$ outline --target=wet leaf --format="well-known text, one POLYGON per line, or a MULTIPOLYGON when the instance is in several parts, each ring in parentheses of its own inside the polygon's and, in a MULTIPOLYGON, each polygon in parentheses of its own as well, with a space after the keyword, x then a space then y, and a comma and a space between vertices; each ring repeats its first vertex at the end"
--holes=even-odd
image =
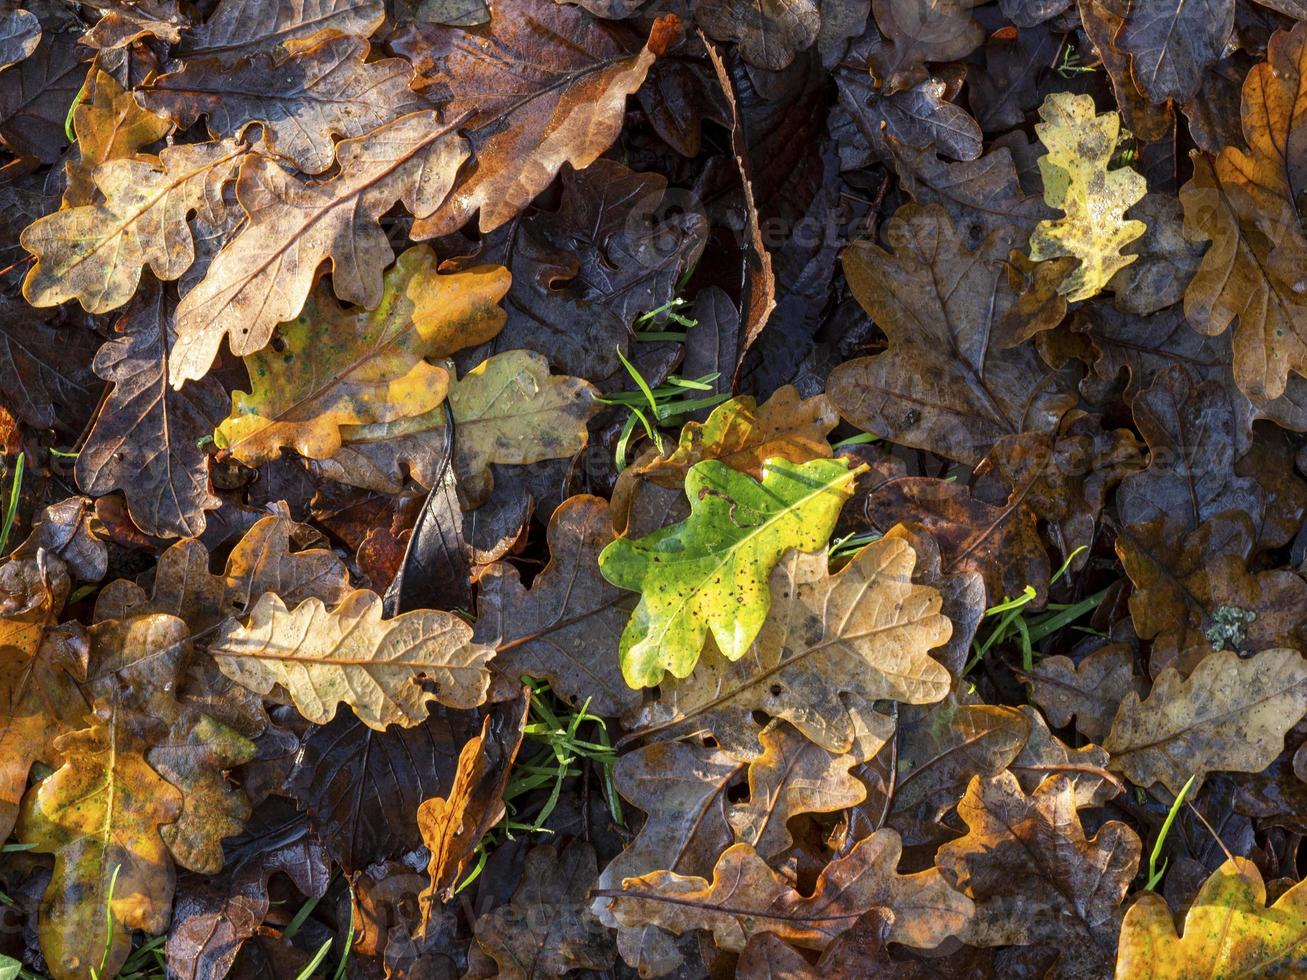
POLYGON ((510 903, 479 917, 475 926, 477 942, 499 965, 499 976, 507 980, 540 976, 558 976, 575 969, 605 970, 612 966, 615 955, 608 932, 595 920, 585 900, 595 879, 597 868, 593 847, 577 840, 559 854, 548 844, 534 848, 527 856, 521 879, 510 903))
POLYGON ((1129 168, 1108 169, 1119 137, 1120 119, 1114 112, 1096 115, 1092 97, 1056 93, 1049 95, 1039 110, 1043 121, 1035 130, 1048 152, 1039 162, 1047 205, 1063 211, 1064 218, 1042 221, 1030 239, 1030 257, 1037 261, 1064 256, 1079 258, 1081 264, 1063 283, 1061 289, 1070 301, 1084 300, 1100 292, 1117 271, 1135 260, 1134 256, 1121 255, 1121 249, 1145 233, 1144 222, 1123 219, 1126 210, 1145 196, 1145 178, 1129 168))
POLYGON ((1000 291, 1002 246, 997 236, 988 237, 977 252, 966 249, 942 208, 907 206, 897 212, 886 230, 895 252, 889 253, 870 242, 856 242, 843 253, 843 266, 855 296, 891 340, 887 352, 845 362, 830 373, 827 393, 847 422, 895 442, 926 449, 966 463, 977 463, 1000 437, 1025 430, 1048 431, 1074 402, 1065 379, 1044 365, 1029 345, 1005 353, 991 339, 1004 304, 1000 291), (884 289, 882 283, 891 280, 899 284, 893 292, 884 289))
POLYGON ((1144 680, 1134 673, 1134 653, 1127 644, 1116 643, 1104 645, 1076 663, 1062 655, 1039 660, 1026 675, 1033 684, 1032 699, 1043 710, 1054 727, 1067 727, 1075 719, 1075 728, 1090 740, 1099 740, 1105 736, 1120 705, 1131 690, 1142 696, 1146 690, 1144 680))
POLYGON ((770 606, 766 578, 788 548, 810 552, 822 548, 851 489, 854 474, 842 460, 816 460, 796 466, 779 458, 765 463, 761 484, 713 459, 693 465, 686 477, 686 495, 692 509, 689 519, 635 541, 620 538, 606 547, 599 557, 600 571, 617 586, 641 593, 641 600, 623 633, 620 648, 623 675, 632 687, 658 684, 668 669, 676 678, 689 676, 710 633, 727 660, 740 660, 758 634, 770 606))
POLYGON ((93 362, 97 375, 114 384, 76 461, 75 472, 80 487, 88 494, 99 495, 122 489, 133 521, 144 531, 164 537, 200 535, 206 527, 205 511, 216 508, 221 501, 210 490, 208 456, 196 443, 208 434, 225 409, 225 395, 220 384, 206 377, 177 391, 169 385, 168 358, 176 339, 173 323, 175 302, 166 288, 152 280, 138 295, 116 327, 120 336, 103 346, 93 362))
POLYGON ((607 503, 598 498, 578 494, 564 502, 550 518, 548 537, 550 561, 527 590, 513 564, 498 561, 480 572, 476 640, 495 647, 496 687, 515 686, 519 677, 527 675, 548 680, 553 691, 576 706, 588 700, 590 712, 612 717, 640 705, 640 695, 623 683, 613 651, 630 614, 631 596, 606 581, 598 572, 597 555, 614 537, 607 503))

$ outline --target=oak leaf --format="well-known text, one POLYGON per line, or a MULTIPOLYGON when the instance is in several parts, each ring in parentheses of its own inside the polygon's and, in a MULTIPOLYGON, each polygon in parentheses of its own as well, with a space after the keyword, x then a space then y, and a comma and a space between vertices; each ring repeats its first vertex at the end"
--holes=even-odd
POLYGON ((241 137, 251 125, 263 126, 262 142, 270 154, 288 159, 301 171, 315 175, 328 169, 336 159, 333 137, 357 138, 407 113, 429 108, 429 104, 409 89, 414 70, 404 59, 392 58, 366 62, 370 46, 362 37, 330 36, 309 50, 299 50, 283 60, 271 54, 260 54, 232 65, 219 60, 188 59, 181 71, 162 75, 137 90, 137 100, 146 110, 166 116, 184 131, 204 115, 211 138, 241 137))
POLYGON ((1307 65, 1307 27, 1299 23, 1292 32, 1277 32, 1268 45, 1267 61, 1252 68, 1243 84, 1243 130, 1250 152, 1228 145, 1212 165, 1207 157, 1195 153, 1193 178, 1180 190, 1187 237, 1212 242, 1185 294, 1185 314, 1196 329, 1208 335, 1222 334, 1238 319, 1234 332, 1234 374, 1239 387, 1252 397, 1272 399, 1283 394, 1290 371, 1307 375, 1307 307, 1298 288, 1301 269, 1307 257, 1307 241, 1300 225, 1296 193, 1304 166, 1292 134, 1302 126, 1307 103, 1299 82, 1307 65))
POLYGON ((609 544, 599 556, 600 571, 614 585, 641 593, 641 599, 623 632, 619 650, 624 678, 632 687, 658 684, 667 670, 681 679, 690 674, 710 633, 727 660, 740 660, 758 635, 771 603, 766 580, 787 549, 814 552, 825 545, 844 501, 851 495, 856 474, 843 460, 815 460, 797 466, 779 458, 766 461, 760 483, 713 459, 695 464, 686 476, 685 492, 692 511, 688 519, 637 540, 619 539, 609 544))
POLYGON ((1152 980, 1179 980, 1197 972, 1216 978, 1257 975, 1289 975, 1307 969, 1307 956, 1301 949, 1307 937, 1307 885, 1296 883, 1267 906, 1267 890, 1257 866, 1249 859, 1233 856, 1204 881, 1187 913, 1179 936, 1165 899, 1152 892, 1143 893, 1127 912, 1122 924, 1115 976, 1122 978, 1148 978, 1152 980))
POLYGON ((1267 650, 1245 659, 1229 649, 1208 654, 1187 677, 1173 667, 1161 671, 1145 701, 1135 692, 1127 694, 1102 745, 1111 755, 1111 767, 1137 785, 1147 787, 1159 782, 1176 794, 1193 775, 1196 788, 1210 771, 1258 772, 1270 764, 1283 750, 1285 733, 1307 713, 1307 662, 1299 652, 1289 649, 1267 650))
POLYGON ((42 35, 42 28, 37 16, 30 11, 21 9, 10 9, 0 14, 0 71, 28 58, 36 49, 42 35))
POLYGON ((242 356, 266 347, 277 324, 293 319, 301 310, 323 262, 332 261, 332 286, 338 298, 370 310, 379 307, 384 294, 383 271, 395 254, 377 220, 385 212, 401 201, 413 215, 430 214, 446 196, 467 153, 467 143, 447 126, 441 126, 434 111, 413 112, 360 137, 340 141, 335 150, 340 173, 328 179, 308 182, 295 178, 266 156, 252 155, 242 164, 236 183, 237 196, 249 219, 213 259, 203 280, 186 294, 177 309, 178 342, 170 359, 174 387, 206 374, 225 336, 234 354, 242 356))
POLYGON ((1234 25, 1235 5, 1232 0, 1201 0, 1195 3, 1184 0, 1164 0, 1150 4, 1132 4, 1115 40, 1116 46, 1131 56, 1131 74, 1154 103, 1172 99, 1185 102, 1197 93, 1204 70, 1223 55, 1234 25))
POLYGON ((968 827, 967 835, 940 848, 934 860, 949 882, 975 901, 976 915, 960 938, 971 946, 1048 945, 1060 953, 1051 977, 1103 977, 1113 961, 1124 896, 1138 866, 1142 844, 1132 828, 1116 820, 1103 823, 1092 838, 1087 838, 1077 814, 1072 783, 1066 776, 1051 776, 1027 796, 1012 773, 973 778, 957 810, 968 827))
POLYGON ((33 762, 57 763, 58 758, 54 743, 60 736, 80 728, 90 705, 80 683, 86 680, 87 642, 75 626, 61 627, 56 624, 71 585, 67 572, 60 561, 43 557, 9 562, 0 567, 0 600, 4 618, 0 618, 0 831, 7 837, 12 830, 33 762))
POLYGON ((1125 210, 1143 198, 1147 190, 1145 178, 1130 168, 1108 169, 1116 148, 1121 118, 1113 112, 1096 115, 1092 97, 1052 92, 1040 108, 1041 122, 1035 130, 1048 152, 1038 160, 1047 204, 1064 212, 1064 218, 1042 221, 1030 238, 1030 258, 1037 261, 1066 256, 1078 258, 1081 264, 1060 286, 1070 302, 1087 299, 1101 291, 1118 271, 1136 260, 1136 255, 1122 255, 1120 249, 1141 236, 1147 228, 1143 222, 1124 219, 1125 210))
POLYGON ((115 976, 131 949, 131 929, 161 934, 169 924, 175 872, 159 830, 180 816, 183 796, 149 766, 144 755, 147 743, 116 707, 102 707, 88 728, 61 736, 56 743, 62 764, 27 797, 19 823, 19 838, 56 857, 54 872, 40 907, 40 945, 55 980, 81 980, 102 966, 106 976, 115 976))
POLYGON ((787 827, 789 820, 804 813, 832 813, 860 803, 867 795, 866 787, 849 771, 879 751, 885 740, 873 732, 861 731, 850 752, 837 755, 807 738, 795 728, 781 721, 770 723, 758 736, 764 750, 761 755, 750 762, 748 775, 749 799, 730 808, 727 817, 738 841, 752 845, 760 856, 770 859, 788 849, 794 842, 787 827))
POLYGON ((312 39, 338 34, 368 37, 382 24, 385 14, 384 0, 279 0, 253 8, 243 0, 221 0, 207 19, 182 41, 179 51, 187 58, 212 57, 232 66, 262 53, 272 53, 282 57, 311 43, 312 39))
POLYGON ((608 503, 597 497, 578 495, 566 499, 550 517, 547 536, 550 560, 526 589, 516 568, 508 562, 496 562, 481 570, 478 580, 478 612, 475 640, 495 647, 496 687, 502 676, 511 685, 524 675, 546 679, 555 693, 576 706, 588 700, 590 711, 603 716, 617 716, 640 705, 640 694, 623 683, 613 650, 630 614, 631 597, 599 575, 597 556, 614 537, 608 503))
POLYGON ((926 449, 971 465, 979 461, 1000 437, 1024 431, 1049 431, 1075 402, 1068 380, 1043 364, 1029 344, 1003 352, 994 337, 1005 305, 1000 262, 1006 251, 998 235, 990 235, 974 253, 964 246, 942 207, 908 205, 898 209, 885 231, 894 252, 890 253, 869 241, 853 242, 842 255, 845 274, 858 301, 890 339, 889 349, 879 355, 845 361, 830 373, 826 392, 847 422, 897 443, 926 449), (897 284, 893 291, 883 288, 888 280, 897 284))
POLYGON ((92 363, 97 374, 114 385, 79 453, 74 471, 81 490, 96 497, 121 488, 134 523, 145 532, 161 536, 195 536, 205 531, 205 511, 218 507, 220 500, 210 489, 207 454, 196 445, 223 415, 226 400, 223 388, 216 380, 204 378, 176 392, 169 384, 168 355, 176 339, 172 321, 176 303, 167 288, 150 278, 116 326, 119 336, 102 347, 92 363))
POLYGON ((311 459, 329 458, 340 449, 343 427, 391 422, 427 413, 443 402, 449 382, 448 372, 425 358, 445 358, 459 348, 484 342, 501 329, 505 316, 496 304, 510 286, 506 269, 485 266, 446 276, 436 273, 436 257, 429 247, 416 246, 405 251, 384 275, 382 301, 373 310, 342 309, 325 287, 314 293, 296 318, 276 328, 280 342, 246 356, 245 363, 251 379, 251 391, 232 393, 232 414, 216 428, 215 443, 246 465, 257 466, 276 458, 283 445, 311 459))
POLYGON ((193 214, 197 227, 213 219, 221 199, 221 188, 247 150, 231 141, 167 146, 156 157, 112 159, 96 168, 92 177, 102 199, 41 218, 22 231, 22 246, 38 258, 23 280, 23 295, 33 306, 52 306, 76 298, 89 313, 104 313, 124 305, 136 292, 144 266, 148 266, 159 280, 177 280, 195 261, 196 249, 192 227, 183 217, 193 214))
POLYGON ((951 681, 948 671, 927 652, 950 638, 951 625, 940 613, 942 599, 936 589, 912 583, 915 554, 901 538, 872 542, 838 574, 828 574, 825 555, 787 554, 770 576, 771 605, 755 642, 736 662, 727 661, 713 645, 691 678, 662 682, 660 700, 643 711, 634 726, 635 735, 669 737, 707 728, 723 746, 746 757, 758 754, 756 711, 787 721, 806 736, 833 753, 848 753, 868 731, 887 737, 886 720, 875 711, 875 701, 888 698, 907 703, 934 703, 947 694, 951 681))
POLYGON ((932 948, 965 930, 975 909, 971 900, 949 886, 937 868, 905 876, 897 873, 902 844, 894 831, 881 830, 823 868, 811 895, 803 895, 765 863, 748 844, 734 844, 723 853, 714 868, 712 880, 665 871, 626 879, 620 892, 599 892, 614 899, 614 916, 625 925, 649 922, 679 933, 692 929, 710 929, 720 949, 741 952, 752 935, 769 931, 798 946, 821 950, 875 905, 890 908, 894 918, 889 940, 917 948, 932 948))
POLYGON ((86 96, 72 111, 71 118, 77 156, 65 165, 68 181, 63 198, 64 208, 93 204, 96 189, 93 180, 94 169, 109 160, 132 157, 146 146, 164 137, 172 127, 169 120, 142 108, 129 90, 125 90, 113 75, 97 69, 88 83, 86 96))
POLYGON ((695 19, 708 35, 719 41, 735 43, 743 59, 757 68, 778 71, 787 67, 798 53, 810 47, 817 39, 823 21, 816 0, 764 0, 758 4, 739 0, 707 0, 695 7, 695 19))
POLYGON ((574 841, 559 854, 549 843, 535 847, 527 855, 521 876, 510 902, 480 916, 475 923, 476 943, 500 965, 498 976, 508 980, 527 980, 539 976, 559 976, 577 969, 604 971, 612 966, 615 956, 610 935, 595 919, 585 900, 595 878, 597 867, 593 846, 583 841, 574 841))
POLYGON ((1126 643, 1108 643, 1076 663, 1064 655, 1041 658, 1023 676, 1032 683, 1031 698, 1044 712, 1053 727, 1063 728, 1075 721, 1075 728, 1088 739, 1099 740, 1105 736, 1120 705, 1130 691, 1143 695, 1146 691, 1144 679, 1134 672, 1134 653, 1126 643))
POLYGON ((489 678, 486 664, 494 654, 491 648, 471 642, 472 628, 451 613, 435 610, 414 611, 383 621, 381 599, 374 593, 357 589, 330 610, 318 599, 312 597, 291 610, 277 593, 266 593, 249 613, 246 625, 228 620, 208 648, 221 670, 235 681, 263 696, 280 684, 292 698, 301 714, 320 725, 332 719, 339 703, 348 704, 362 722, 381 732, 391 723, 410 727, 426 719, 430 700, 456 708, 473 708, 484 700, 489 678), (434 682, 434 693, 424 688, 422 681, 434 682))
POLYGON ((471 142, 474 161, 439 208, 418 215, 410 234, 419 240, 453 233, 479 211, 479 229, 484 233, 503 225, 545 189, 565 162, 581 170, 603 154, 620 132, 627 96, 638 90, 655 60, 680 38, 681 24, 674 14, 653 21, 646 45, 632 52, 619 33, 611 31, 576 6, 558 4, 540 5, 527 0, 506 0, 494 8, 489 26, 470 30, 426 24, 412 25, 391 41, 393 48, 413 61, 428 80, 420 92, 454 117, 473 113, 460 128, 471 142))

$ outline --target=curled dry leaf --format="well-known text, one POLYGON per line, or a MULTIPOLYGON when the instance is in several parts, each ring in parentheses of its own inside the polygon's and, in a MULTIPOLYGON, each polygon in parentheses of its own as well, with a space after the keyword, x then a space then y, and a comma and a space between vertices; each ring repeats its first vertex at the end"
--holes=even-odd
POLYGON ((464 867, 487 832, 505 815, 503 796, 522 738, 530 700, 523 689, 518 699, 484 717, 480 734, 468 740, 461 750, 452 784, 446 796, 427 799, 417 809, 416 820, 424 842, 430 853, 428 866, 429 886, 418 896, 423 908, 423 932, 431 932, 431 919, 442 903, 450 900, 464 867))
POLYGON ((740 660, 759 633, 771 603, 766 579, 787 549, 812 552, 824 546, 856 475, 843 460, 815 460, 797 466, 779 458, 765 462, 761 484, 713 459, 694 464, 687 475, 684 489, 692 511, 687 520, 636 540, 616 539, 599 555, 599 568, 608 581, 642 595, 623 634, 619 648, 624 678, 632 687, 657 685, 667 670, 680 679, 689 676, 710 633, 727 660, 740 660))
POLYGON ((334 717, 338 703, 348 704, 361 721, 380 732, 389 724, 412 726, 426 719, 428 703, 433 700, 451 707, 470 708, 483 702, 489 681, 487 666, 494 649, 472 642, 472 628, 452 613, 434 610, 413 611, 382 621, 382 600, 374 593, 357 589, 329 611, 321 601, 312 597, 290 611, 277 593, 266 593, 252 609, 244 626, 234 620, 226 622, 208 649, 222 671, 242 685, 264 696, 278 683, 286 690, 303 716, 321 725, 334 717))
POLYGON ((889 940, 917 948, 931 948, 965 930, 975 909, 971 900, 949 886, 937 868, 905 876, 896 872, 902 848, 898 835, 891 830, 883 830, 857 844, 848 854, 829 863, 819 876, 811 895, 803 895, 769 867, 748 844, 734 844, 720 855, 711 880, 662 871, 626 880, 620 892, 600 892, 613 899, 614 916, 623 924, 652 923, 680 934, 689 929, 710 929, 719 948, 740 952, 755 933, 771 932, 802 948, 823 949, 872 907, 888 907, 895 918, 889 940))
POLYGON ((448 275, 437 274, 435 255, 429 247, 416 246, 405 251, 384 275, 382 301, 373 310, 343 310, 326 289, 318 289, 295 319, 278 326, 274 344, 245 358, 252 391, 232 394, 232 414, 215 431, 216 444, 247 465, 257 466, 276 458, 283 445, 311 459, 329 458, 340 450, 343 428, 391 422, 432 412, 445 398, 449 380, 448 372, 425 359, 447 357, 459 348, 485 342, 502 328, 505 314, 496 305, 508 288, 510 276, 502 267, 486 266, 448 275))
POLYGON ((1294 649, 1267 650, 1245 660, 1229 649, 1207 655, 1187 678, 1172 667, 1161 672, 1145 701, 1135 692, 1128 693, 1102 745, 1111 755, 1111 767, 1139 786, 1148 787, 1159 782, 1176 794, 1192 776, 1199 788, 1207 773, 1215 771, 1260 772, 1283 750, 1285 733, 1307 713, 1307 661, 1294 649))

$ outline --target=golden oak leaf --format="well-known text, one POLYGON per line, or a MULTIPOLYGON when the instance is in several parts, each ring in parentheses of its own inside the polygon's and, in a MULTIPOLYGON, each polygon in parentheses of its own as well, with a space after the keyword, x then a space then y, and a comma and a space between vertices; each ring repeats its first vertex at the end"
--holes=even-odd
POLYGON ((154 771, 144 759, 148 744, 127 716, 128 712, 112 705, 99 708, 90 728, 60 736, 56 743, 63 764, 26 798, 19 824, 19 837, 38 851, 55 854, 54 871, 41 903, 39 932, 42 951, 55 980, 91 980, 93 970, 107 977, 115 976, 131 950, 131 929, 161 934, 168 926, 175 878, 172 863, 159 829, 177 819, 182 809, 182 794, 154 771))
POLYGON ((169 120, 140 106, 131 91, 125 90, 113 76, 97 69, 88 85, 87 96, 73 109, 72 120, 77 158, 66 163, 68 183, 63 195, 63 207, 67 208, 92 204, 96 188, 92 179, 94 169, 110 160, 132 157, 145 146, 165 136, 172 127, 169 120))
POLYGON ((1159 782, 1177 794, 1192 775, 1197 790, 1208 773, 1214 771, 1260 772, 1283 751, 1285 734, 1307 712, 1307 660, 1294 649, 1266 650, 1246 659, 1230 649, 1208 654, 1187 677, 1173 667, 1161 671, 1145 701, 1135 692, 1128 692, 1102 745, 1111 756, 1111 768, 1143 788, 1159 782))
POLYGON ((0 567, 0 742, 0 833, 7 837, 13 826, 33 762, 52 764, 58 760, 52 743, 60 736, 81 727, 89 705, 79 683, 85 680, 87 646, 74 624, 63 628, 55 626, 71 583, 62 563, 45 558, 13 560, 0 567))
POLYGON ((889 940, 916 948, 930 948, 964 931, 974 911, 973 901, 950 886, 937 869, 906 875, 896 872, 902 850, 900 839, 893 830, 881 830, 856 844, 847 854, 830 862, 822 871, 810 896, 795 891, 791 883, 771 869, 749 844, 734 844, 719 857, 711 880, 664 871, 624 880, 621 891, 601 891, 599 896, 611 898, 614 917, 626 927, 649 922, 679 934, 691 929, 710 929, 719 948, 737 952, 743 949, 751 936, 769 931, 802 948, 823 949, 872 907, 888 907, 894 916, 889 940))
POLYGON ((1146 180, 1130 168, 1109 169, 1120 130, 1120 117, 1113 112, 1096 115, 1092 96, 1051 93, 1040 108, 1041 122, 1035 130, 1049 153, 1038 159, 1047 205, 1064 211, 1064 218, 1041 221, 1030 239, 1030 259, 1037 261, 1066 256, 1079 258, 1081 265, 1064 280, 1059 290, 1071 301, 1087 299, 1100 292, 1117 271, 1133 262, 1138 256, 1121 254, 1121 248, 1140 237, 1147 228, 1142 222, 1124 219, 1125 212, 1146 194, 1146 180))
POLYGON ((177 343, 169 357, 173 387, 206 374, 225 336, 235 355, 243 356, 266 347, 277 324, 292 319, 300 312, 323 262, 332 261, 332 286, 339 299, 374 310, 383 297, 383 272, 395 254, 377 220, 399 201, 414 215, 430 214, 444 199, 467 152, 466 142, 438 120, 435 111, 410 113, 366 135, 337 143, 338 175, 319 181, 301 181, 267 157, 252 154, 242 166, 236 182, 237 198, 250 219, 213 259, 203 280, 186 294, 177 308, 177 343))
POLYGON ((444 401, 449 373, 424 358, 445 358, 460 348, 480 344, 492 338, 502 327, 506 316, 497 304, 509 287, 510 275, 503 267, 485 266, 447 275, 436 273, 436 257, 428 246, 416 246, 405 251, 385 275, 382 301, 374 310, 343 310, 325 287, 318 289, 298 317, 277 327, 277 342, 244 358, 252 390, 232 394, 232 414, 218 426, 214 441, 246 465, 257 466, 276 458, 283 445, 313 459, 327 458, 339 451, 342 427, 390 422, 427 413, 444 401))
POLYGON ((502 0, 495 8, 488 26, 469 29, 415 23, 392 40, 392 48, 411 59, 429 79, 422 92, 451 116, 472 115, 461 128, 473 145, 474 165, 463 172, 448 199, 430 214, 418 214, 411 233, 418 240, 454 233, 480 210, 479 229, 486 233, 508 221, 549 185, 565 162, 580 170, 595 161, 616 139, 622 127, 627 97, 640 88, 653 62, 679 38, 682 26, 674 14, 655 19, 645 46, 633 52, 585 11, 573 5, 542 5, 529 0, 502 0))
POLYGON ((92 179, 103 200, 62 210, 38 219, 22 231, 21 242, 37 259, 23 282, 23 295, 33 306, 52 306, 76 298, 89 313, 104 313, 124 305, 136 291, 143 268, 148 265, 159 280, 176 280, 189 269, 196 256, 195 238, 185 216, 193 213, 198 234, 205 225, 217 224, 221 204, 221 188, 247 150, 233 141, 166 146, 157 157, 112 159, 95 169, 92 179))
POLYGON ((916 555, 905 540, 883 539, 869 545, 839 573, 828 574, 826 555, 789 552, 773 571, 769 583, 772 604, 755 642, 733 663, 710 645, 694 674, 685 680, 663 679, 660 700, 643 711, 635 727, 636 734, 668 737, 708 729, 722 745, 746 757, 758 754, 756 711, 786 720, 811 740, 841 755, 850 752, 865 730, 887 737, 886 722, 874 709, 876 700, 891 699, 906 703, 933 703, 945 697, 951 684, 950 673, 927 652, 948 640, 952 625, 940 612, 942 598, 936 589, 911 582, 916 555))
POLYGON ((1115 976, 1121 980, 1183 980, 1199 976, 1227 980, 1238 977, 1302 975, 1307 969, 1307 883, 1298 882, 1267 906, 1267 890, 1257 866, 1248 858, 1232 857, 1210 875, 1202 885, 1185 915, 1182 933, 1177 936, 1174 920, 1165 899, 1156 893, 1144 892, 1127 912, 1122 923, 1115 976))
POLYGON ((381 732, 391 723, 411 727, 426 719, 430 700, 455 708, 471 708, 483 702, 489 681, 487 666, 494 649, 472 642, 472 628, 450 612, 420 609, 383 621, 381 599, 374 593, 356 589, 331 611, 317 598, 308 599, 290 611, 277 593, 266 593, 250 612, 245 626, 235 619, 227 621, 208 650, 227 677, 264 696, 279 684, 290 694, 301 714, 320 725, 332 720, 339 702, 348 704, 362 722, 381 732), (423 680, 434 683, 434 692, 423 687, 423 680))
POLYGON ((1276 399, 1284 393, 1290 371, 1307 375, 1307 300, 1302 296, 1302 269, 1307 263, 1307 241, 1299 221, 1299 192, 1307 165, 1298 146, 1298 136, 1307 120, 1307 97, 1300 82, 1307 69, 1307 25, 1299 23, 1292 32, 1276 32, 1267 48, 1267 60, 1249 71, 1242 90, 1243 133, 1250 151, 1227 145, 1213 165, 1205 155, 1195 153, 1193 178, 1180 190, 1187 238, 1211 242, 1185 294, 1185 316, 1199 332, 1213 336, 1223 334, 1234 322, 1234 377, 1240 388, 1255 399, 1276 399))
POLYGON ((367 62, 369 42, 358 36, 335 35, 283 59, 267 52, 232 65, 217 59, 187 59, 181 71, 163 75, 138 90, 138 101, 148 109, 164 114, 186 130, 203 114, 211 137, 241 136, 250 125, 263 125, 263 143, 272 155, 287 158, 301 171, 314 175, 329 169, 336 157, 332 136, 357 138, 407 113, 430 108, 430 104, 409 89, 414 70, 403 58, 389 58, 367 62))

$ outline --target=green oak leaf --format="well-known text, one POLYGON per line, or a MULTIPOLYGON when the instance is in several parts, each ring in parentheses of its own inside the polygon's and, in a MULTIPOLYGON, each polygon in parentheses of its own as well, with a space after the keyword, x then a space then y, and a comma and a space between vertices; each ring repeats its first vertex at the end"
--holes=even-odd
POLYGON ((599 554, 599 570, 613 584, 642 595, 623 633, 619 649, 623 674, 630 687, 655 686, 667 670, 680 679, 691 674, 710 631, 723 655, 736 661, 746 653, 762 626, 770 606, 769 574, 787 549, 814 552, 825 546, 857 474, 843 459, 819 459, 796 465, 782 458, 770 458, 764 462, 762 483, 715 460, 702 461, 689 469, 684 487, 692 512, 687 519, 636 540, 618 538, 599 554))

